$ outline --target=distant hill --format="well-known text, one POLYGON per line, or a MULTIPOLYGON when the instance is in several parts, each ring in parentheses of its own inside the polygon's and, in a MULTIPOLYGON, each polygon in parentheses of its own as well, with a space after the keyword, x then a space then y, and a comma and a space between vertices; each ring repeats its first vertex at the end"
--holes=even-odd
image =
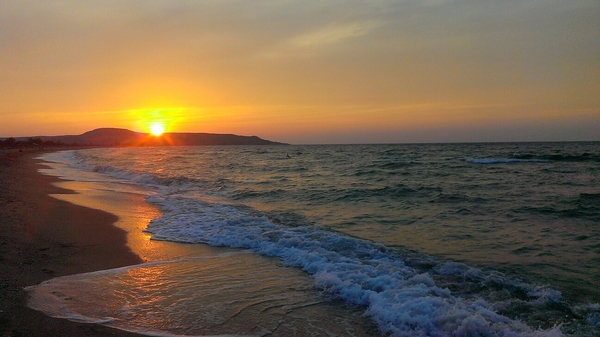
POLYGON ((288 145, 286 144, 262 139, 256 136, 242 136, 230 134, 194 133, 165 133, 160 136, 155 136, 150 134, 135 132, 127 129, 111 128, 100 128, 77 135, 51 136, 24 137, 16 138, 17 141, 25 141, 33 139, 38 139, 45 143, 53 142, 68 145, 93 146, 183 146, 206 145, 288 145))

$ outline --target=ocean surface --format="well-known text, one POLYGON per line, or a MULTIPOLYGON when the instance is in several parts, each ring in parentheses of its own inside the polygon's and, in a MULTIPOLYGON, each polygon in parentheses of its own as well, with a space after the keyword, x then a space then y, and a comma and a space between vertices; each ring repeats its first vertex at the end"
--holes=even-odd
POLYGON ((196 246, 228 247, 221 252, 153 260, 141 265, 53 279, 29 289, 30 305, 52 316, 107 325, 156 336, 253 335, 272 336, 600 336, 600 143, 563 143, 524 143, 183 147, 118 148, 77 150, 45 154, 42 159, 56 163, 53 174, 72 180, 96 183, 115 193, 140 193, 163 213, 149 223, 144 233, 157 240, 196 246))

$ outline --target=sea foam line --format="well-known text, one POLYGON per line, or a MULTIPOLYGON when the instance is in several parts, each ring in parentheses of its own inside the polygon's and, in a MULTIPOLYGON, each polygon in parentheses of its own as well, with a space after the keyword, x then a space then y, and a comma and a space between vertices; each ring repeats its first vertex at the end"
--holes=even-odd
MULTIPOLYGON (((328 293, 342 298, 351 304, 366 306, 366 311, 384 332, 390 333, 394 336, 447 336, 470 335, 509 336, 563 336, 558 327, 544 331, 535 331, 523 323, 497 314, 492 305, 480 298, 470 300, 454 295, 446 288, 438 287, 429 273, 421 272, 408 266, 384 246, 310 226, 287 227, 274 224, 266 218, 231 206, 207 203, 181 197, 163 197, 156 195, 148 199, 161 206, 164 212, 163 217, 153 220, 146 230, 153 234, 153 239, 192 243, 206 243, 211 245, 250 249, 262 255, 279 257, 286 265, 301 268, 313 276, 317 285, 328 293)), ((543 302, 553 299, 552 295, 543 302)))
MULTIPOLYGON (((447 288, 438 287, 427 272, 423 273, 409 267, 400 259, 389 254, 386 247, 312 227, 285 227, 274 224, 264 217, 249 214, 231 206, 204 203, 194 199, 178 198, 157 195, 149 197, 149 201, 159 204, 165 213, 162 217, 151 222, 147 230, 153 234, 154 239, 181 242, 199 243, 251 249, 260 254, 279 257, 288 265, 299 267, 311 274, 317 285, 326 291, 351 303, 366 306, 366 311, 380 327, 382 331, 388 332, 395 336, 442 336, 465 335, 519 336, 563 336, 558 328, 545 331, 534 331, 524 324, 497 314, 492 305, 481 299, 468 300, 452 294, 447 288)), ((145 185, 169 185, 151 175, 118 169, 108 166, 98 166, 90 170, 145 185)), ((79 161, 78 166, 86 165, 79 161)))

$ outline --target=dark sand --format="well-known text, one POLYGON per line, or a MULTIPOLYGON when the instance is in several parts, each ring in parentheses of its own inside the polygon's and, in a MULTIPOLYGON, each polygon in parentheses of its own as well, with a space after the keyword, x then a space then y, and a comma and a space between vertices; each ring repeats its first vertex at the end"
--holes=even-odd
POLYGON ((41 162, 33 159, 38 153, 7 151, 0 153, 0 336, 140 336, 135 334, 94 324, 75 323, 67 320, 51 318, 26 306, 27 297, 24 288, 54 277, 119 267, 140 263, 141 259, 126 246, 126 232, 112 225, 118 217, 102 211, 79 206, 52 198, 49 193, 70 193, 51 184, 59 178, 40 174, 36 171, 42 167, 41 162))

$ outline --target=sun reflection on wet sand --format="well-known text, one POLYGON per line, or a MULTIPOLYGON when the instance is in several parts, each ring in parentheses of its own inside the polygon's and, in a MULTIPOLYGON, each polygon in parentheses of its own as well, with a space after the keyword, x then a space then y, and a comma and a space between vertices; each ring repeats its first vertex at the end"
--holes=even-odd
POLYGON ((223 334, 262 335, 272 333, 283 335, 341 335, 364 336, 371 335, 377 330, 371 321, 364 316, 362 308, 350 308, 337 301, 327 301, 314 286, 312 279, 299 269, 282 267, 277 259, 259 256, 243 250, 197 244, 184 244, 151 240, 149 235, 143 231, 151 220, 162 215, 158 208, 144 201, 144 194, 127 185, 117 188, 94 182, 63 181, 55 185, 77 192, 51 195, 56 198, 82 206, 103 210, 117 215, 119 219, 114 225, 127 232, 127 244, 133 252, 140 256, 146 263, 134 266, 56 278, 28 289, 30 296, 29 306, 54 317, 104 324, 120 329, 141 333, 188 335, 223 334))
MULTIPOLYGON (((91 208, 103 210, 119 217, 118 221, 113 225, 127 231, 127 244, 131 250, 145 261, 153 261, 198 254, 215 254, 214 248, 201 245, 191 245, 151 240, 151 235, 142 231, 152 219, 159 217, 161 213, 158 208, 144 201, 144 195, 139 193, 132 188, 129 193, 116 193, 103 188, 101 184, 92 182, 63 181, 55 184, 56 186, 77 192, 66 194, 54 194, 53 197, 75 204, 91 208)), ((127 189, 129 186, 121 186, 121 189, 127 189)))
POLYGON ((329 335, 368 336, 376 331, 371 322, 366 319, 359 308, 349 308, 338 302, 325 300, 313 286, 312 281, 299 270, 292 268, 280 268, 274 260, 238 250, 213 256, 191 257, 173 261, 153 262, 135 266, 56 278, 27 289, 31 296, 30 307, 43 311, 50 316, 104 324, 121 329, 140 333, 164 335, 165 332, 177 335, 266 335, 270 334, 290 336, 329 335))

